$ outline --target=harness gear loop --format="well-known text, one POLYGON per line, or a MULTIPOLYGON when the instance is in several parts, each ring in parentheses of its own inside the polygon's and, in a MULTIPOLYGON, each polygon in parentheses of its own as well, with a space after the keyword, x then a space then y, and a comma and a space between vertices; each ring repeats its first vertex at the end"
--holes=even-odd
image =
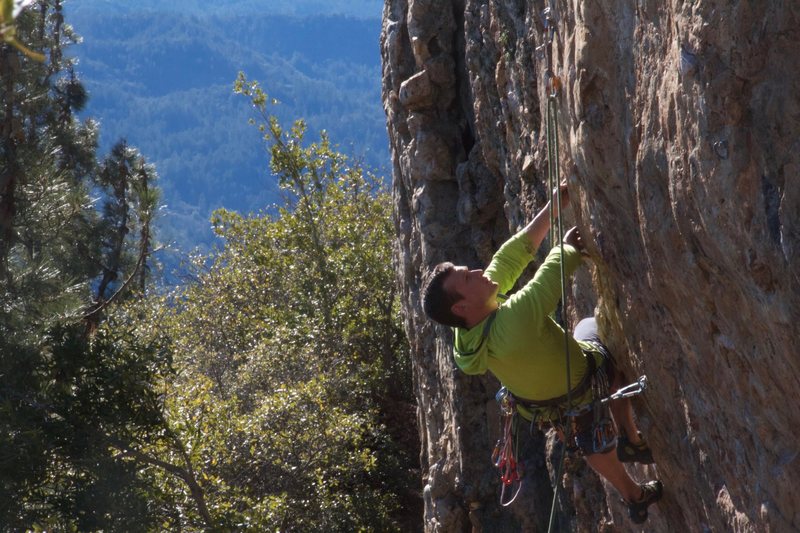
POLYGON ((516 451, 518 444, 515 438, 514 426, 517 414, 514 397, 503 386, 496 395, 496 399, 500 405, 500 422, 503 429, 502 435, 496 444, 492 456, 492 463, 500 470, 502 486, 500 497, 500 504, 505 507, 511 505, 520 493, 522 486, 522 469, 516 458, 516 451), (506 501, 506 491, 516 483, 516 488, 510 498, 506 501))

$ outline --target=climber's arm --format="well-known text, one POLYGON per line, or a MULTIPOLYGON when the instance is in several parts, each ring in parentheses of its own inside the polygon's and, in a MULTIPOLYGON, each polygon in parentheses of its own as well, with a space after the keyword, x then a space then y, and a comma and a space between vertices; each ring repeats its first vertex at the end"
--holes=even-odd
MULTIPOLYGON (((486 276, 499 284, 499 292, 504 293, 509 291, 530 261, 546 235, 550 227, 550 208, 553 202, 548 202, 539 212, 530 223, 505 242, 495 254, 485 272, 486 276)), ((567 207, 569 200, 565 182, 560 186, 561 203, 562 207, 567 207)), ((553 198, 556 198, 556 191, 553 191, 553 198)))
MULTIPOLYGON (((557 199, 557 191, 553 190, 552 200, 547 203, 527 226, 522 231, 527 235, 529 243, 528 251, 533 255, 538 249, 550 229, 550 214, 551 206, 554 205, 557 199)), ((569 196, 566 182, 562 182, 559 187, 561 200, 561 210, 565 209, 569 204, 569 196)))
MULTIPOLYGON (((531 280, 504 305, 514 309, 517 316, 523 316, 532 323, 539 323, 539 320, 548 315, 554 311, 561 297, 561 253, 560 246, 555 246, 550 252, 531 280)), ((579 249, 565 240, 564 248, 565 276, 569 278, 582 262, 582 256, 579 249)))
POLYGON ((531 255, 535 254, 550 229, 550 212, 551 202, 548 202, 528 224, 522 231, 526 236, 528 240, 526 246, 528 251, 531 255))

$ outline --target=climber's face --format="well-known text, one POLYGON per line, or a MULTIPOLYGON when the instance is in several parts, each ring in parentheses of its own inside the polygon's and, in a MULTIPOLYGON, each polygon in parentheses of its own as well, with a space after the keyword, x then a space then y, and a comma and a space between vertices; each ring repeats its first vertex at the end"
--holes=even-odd
POLYGON ((450 294, 458 295, 459 299, 452 307, 454 313, 467 319, 494 310, 497 306, 496 298, 498 291, 498 284, 484 275, 484 271, 479 269, 471 270, 463 266, 457 266, 450 273, 444 281, 443 288, 450 294))

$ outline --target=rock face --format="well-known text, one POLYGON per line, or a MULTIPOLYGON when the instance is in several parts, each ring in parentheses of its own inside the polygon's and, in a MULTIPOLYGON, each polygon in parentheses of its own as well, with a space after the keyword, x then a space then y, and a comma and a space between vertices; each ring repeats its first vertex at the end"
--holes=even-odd
MULTIPOLYGON (((800 446, 795 435, 800 423, 796 392, 800 386, 800 179, 800 29, 800 3, 780 0, 742 0, 557 2, 553 5, 558 29, 552 48, 553 70, 563 83, 557 98, 561 169, 570 184, 572 218, 588 241, 592 260, 572 285, 571 317, 596 311, 608 343, 628 375, 648 374, 651 388, 635 403, 642 427, 654 451, 658 467, 631 472, 640 479, 658 476, 666 487, 664 499, 651 512, 646 531, 790 531, 800 529, 800 446)), ((386 0, 382 40, 384 101, 391 145, 399 247, 398 274, 403 296, 404 317, 413 352, 427 531, 546 531, 552 495, 545 437, 536 431, 525 439, 526 483, 518 499, 506 509, 497 505, 498 477, 488 458, 498 433, 494 378, 460 375, 452 362, 450 333, 427 322, 420 309, 419 287, 426 270, 441 260, 484 266, 500 243, 528 220, 545 199, 545 68, 543 2, 515 0, 386 0)), ((570 469, 557 518, 563 530, 631 531, 614 492, 579 464, 570 469)))

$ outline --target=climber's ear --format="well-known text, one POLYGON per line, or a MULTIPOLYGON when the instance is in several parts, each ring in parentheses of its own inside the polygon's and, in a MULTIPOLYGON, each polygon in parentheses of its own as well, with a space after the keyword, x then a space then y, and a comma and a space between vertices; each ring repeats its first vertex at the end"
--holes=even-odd
POLYGON ((468 304, 466 299, 462 299, 455 303, 451 307, 451 312, 456 315, 460 317, 464 318, 467 312, 468 308, 468 304))

